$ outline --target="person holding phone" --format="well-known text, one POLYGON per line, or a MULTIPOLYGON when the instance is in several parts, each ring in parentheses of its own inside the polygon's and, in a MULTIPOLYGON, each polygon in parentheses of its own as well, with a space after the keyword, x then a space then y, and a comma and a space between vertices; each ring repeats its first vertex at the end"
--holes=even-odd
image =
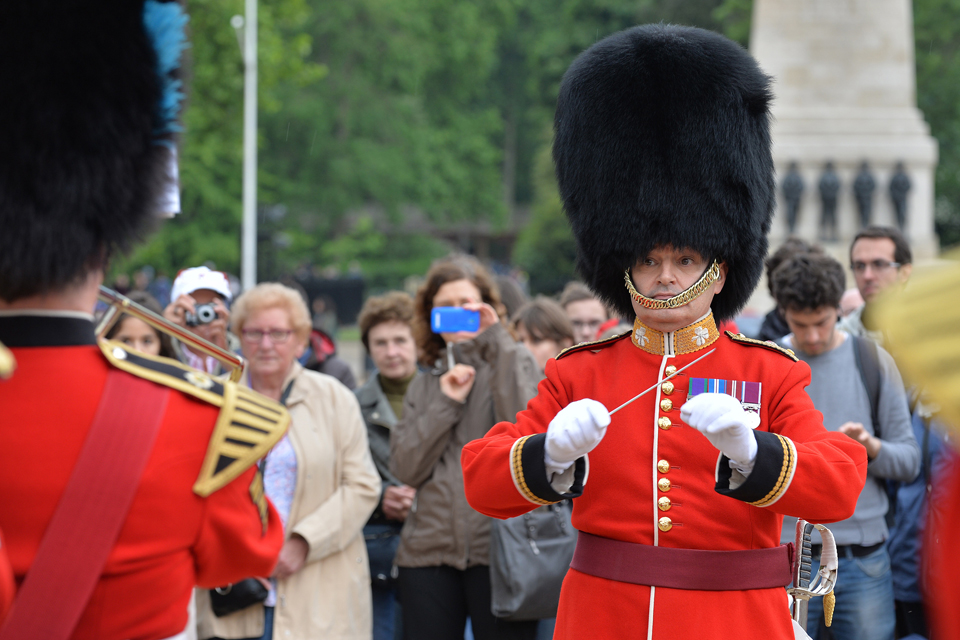
POLYGON ((440 260, 432 265, 416 297, 414 327, 421 363, 430 370, 412 381, 404 399, 403 416, 391 432, 390 470, 401 481, 417 489, 417 498, 405 521, 395 562, 399 569, 399 598, 403 613, 404 638, 422 640, 462 640, 468 615, 476 640, 535 638, 538 621, 510 622, 493 617, 490 606, 489 548, 490 519, 473 510, 466 502, 460 458, 463 445, 484 435, 498 420, 512 420, 535 394, 540 374, 533 356, 509 334, 501 322, 502 306, 496 284, 479 262, 465 255, 440 260), (430 328, 434 308, 458 307, 478 314, 477 331, 456 330, 462 325, 448 325, 443 320, 470 320, 445 311, 437 334, 430 328))

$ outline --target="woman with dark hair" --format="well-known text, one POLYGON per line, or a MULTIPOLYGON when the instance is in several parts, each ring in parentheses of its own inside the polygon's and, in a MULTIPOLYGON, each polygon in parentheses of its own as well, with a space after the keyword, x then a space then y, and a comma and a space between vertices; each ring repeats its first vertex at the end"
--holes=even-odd
MULTIPOLYGON (((106 338, 119 341, 142 353, 176 359, 170 337, 166 334, 161 332, 140 319, 123 313, 106 334, 106 338)), ((143 291, 132 291, 126 296, 131 300, 160 316, 164 313, 159 304, 150 294, 143 291)))
POLYGON ((475 258, 460 256, 437 261, 430 269, 416 297, 414 327, 421 363, 432 370, 412 380, 404 399, 403 416, 391 433, 390 468, 399 480, 417 489, 416 501, 405 522, 395 562, 399 569, 399 597, 403 613, 404 638, 420 640, 462 640, 466 620, 469 615, 476 640, 534 638, 538 621, 513 622, 497 619, 491 613, 489 562, 490 519, 469 508, 465 498, 460 457, 464 444, 483 435, 496 421, 513 418, 535 394, 540 375, 532 355, 510 335, 501 322, 502 306, 495 282, 475 258), (459 306, 480 313, 479 331, 441 334, 431 332, 429 320, 433 307, 459 306))

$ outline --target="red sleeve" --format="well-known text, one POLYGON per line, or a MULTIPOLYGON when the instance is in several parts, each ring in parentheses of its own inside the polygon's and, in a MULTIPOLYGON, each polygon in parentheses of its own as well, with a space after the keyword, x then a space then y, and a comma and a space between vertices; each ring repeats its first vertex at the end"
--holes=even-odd
POLYGON ((767 413, 768 428, 755 431, 758 447, 757 459, 753 470, 742 485, 733 490, 728 488, 731 471, 726 457, 721 457, 717 471, 718 475, 717 492, 780 513, 819 523, 835 522, 851 517, 866 480, 867 460, 865 447, 848 436, 824 429, 822 414, 816 410, 805 389, 810 383, 810 369, 804 362, 793 364, 773 396, 773 402, 767 413))
POLYGON ((543 457, 543 449, 547 427, 555 415, 570 401, 566 389, 560 381, 559 370, 555 360, 549 360, 546 366, 546 377, 539 383, 537 395, 529 402, 526 409, 517 414, 517 423, 499 422, 481 439, 473 441, 464 446, 461 456, 467 502, 476 510, 491 517, 508 518, 523 514, 541 505, 554 503, 566 498, 578 497, 581 493, 586 471, 586 458, 579 459, 572 469, 572 486, 568 493, 559 493, 549 483, 543 457))
POLYGON ((268 577, 272 572, 284 539, 282 523, 273 505, 268 500, 268 524, 264 531, 258 510, 251 494, 251 487, 259 471, 252 467, 237 478, 205 499, 204 511, 200 531, 194 550, 197 567, 197 582, 200 587, 211 588, 235 582, 241 579, 254 576, 268 577))

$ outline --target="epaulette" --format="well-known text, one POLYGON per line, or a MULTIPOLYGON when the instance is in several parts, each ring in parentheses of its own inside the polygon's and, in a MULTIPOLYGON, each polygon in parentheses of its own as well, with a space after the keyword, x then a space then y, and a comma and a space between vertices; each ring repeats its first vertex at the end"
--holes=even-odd
POLYGON ((789 358, 795 362, 799 361, 793 350, 784 348, 771 341, 763 341, 746 337, 741 333, 734 334, 728 330, 724 333, 733 341, 741 344, 757 346, 773 351, 777 352, 789 358))
POLYGON ((289 412, 282 405, 234 382, 219 379, 171 359, 139 353, 116 341, 101 340, 99 344, 103 353, 112 365, 133 375, 179 391, 220 408, 220 412, 193 490, 199 496, 206 497, 235 479, 261 458, 283 437, 290 422, 289 412))
POLYGON ((632 329, 627 331, 602 340, 577 344, 562 350, 554 359, 558 360, 573 353, 585 350, 596 350, 604 348, 625 337, 632 333, 632 329))
POLYGON ((0 379, 6 379, 11 378, 16 367, 16 361, 11 351, 0 342, 0 379))

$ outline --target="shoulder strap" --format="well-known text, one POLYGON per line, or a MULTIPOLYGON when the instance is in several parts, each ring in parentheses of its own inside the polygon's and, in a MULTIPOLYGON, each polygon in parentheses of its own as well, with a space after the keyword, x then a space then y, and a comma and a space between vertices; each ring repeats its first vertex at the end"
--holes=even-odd
POLYGON ((108 374, 106 384, 92 424, 78 459, 5 624, 0 631, 0 640, 23 640, 27 639, 64 640, 71 635, 88 603, 127 515, 165 412, 169 390, 147 381, 113 369, 108 374))
POLYGON ((182 392, 220 408, 220 413, 193 491, 201 497, 206 497, 235 479, 256 463, 283 437, 290 420, 289 414, 282 405, 232 381, 219 379, 170 359, 145 355, 114 341, 100 341, 100 348, 106 358, 116 367, 133 375, 182 392))
POLYGON ((863 384, 867 392, 870 404, 872 421, 876 438, 881 438, 878 407, 879 403, 881 376, 879 358, 877 347, 873 341, 855 335, 851 335, 857 367, 863 384))
POLYGON ((726 336, 736 343, 748 346, 754 346, 764 348, 778 353, 789 358, 794 362, 798 362, 799 360, 794 351, 783 347, 770 340, 760 340, 749 338, 741 333, 736 333, 726 330, 724 332, 726 336))

